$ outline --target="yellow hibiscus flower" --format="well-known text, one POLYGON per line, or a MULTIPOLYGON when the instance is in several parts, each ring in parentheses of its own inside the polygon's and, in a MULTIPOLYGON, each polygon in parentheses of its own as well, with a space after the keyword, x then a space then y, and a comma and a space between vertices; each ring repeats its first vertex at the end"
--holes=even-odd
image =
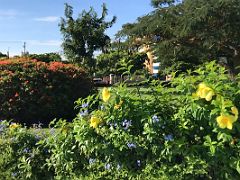
POLYGON ((196 93, 196 97, 197 96, 201 98, 206 99, 206 101, 211 101, 213 96, 215 95, 214 90, 209 87, 205 85, 207 84, 201 83, 200 83, 198 87, 198 89, 196 93))
POLYGON ((235 117, 231 115, 225 115, 221 114, 221 115, 216 118, 218 119, 216 119, 218 124, 220 128, 225 129, 223 128, 227 128, 231 130, 234 122, 235 122, 235 117))
POLYGON ((104 87, 102 91, 102 97, 104 102, 107 102, 109 99, 111 95, 110 96, 110 91, 108 90, 109 89, 104 87))
POLYGON ((90 120, 90 127, 97 128, 98 125, 100 124, 101 120, 100 118, 93 116, 92 116, 90 120))

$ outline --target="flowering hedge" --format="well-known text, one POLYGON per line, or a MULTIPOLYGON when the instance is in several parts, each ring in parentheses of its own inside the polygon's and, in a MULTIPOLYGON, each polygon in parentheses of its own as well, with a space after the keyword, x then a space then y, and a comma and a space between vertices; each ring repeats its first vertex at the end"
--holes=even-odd
MULTIPOLYGON (((82 151, 91 161, 89 169, 94 172, 105 171, 104 177, 127 178, 142 178, 157 179, 161 178, 172 179, 229 179, 240 178, 240 133, 239 135, 240 127, 238 111, 240 107, 239 76, 235 79, 231 79, 224 68, 212 62, 206 66, 173 79, 171 83, 171 87, 164 87, 156 81, 146 91, 141 93, 140 89, 131 90, 121 87, 117 89, 103 89, 101 97, 102 101, 99 106, 99 109, 87 114, 81 115, 75 120, 74 127, 74 136, 82 151)), ((83 101, 79 104, 87 103, 91 106, 90 102, 83 101)), ((82 112, 86 111, 86 107, 82 107, 82 112)), ((100 172, 96 177, 102 177, 100 172)))
MULTIPOLYGON (((90 96, 85 99, 78 99, 79 113, 72 123, 60 120, 48 133, 41 135, 40 139, 34 134, 28 135, 33 139, 29 142, 25 137, 29 132, 24 128, 15 124, 10 124, 2 121, 2 131, 0 126, 0 136, 2 140, 0 146, 0 156, 5 157, 10 152, 9 158, 0 158, 0 170, 5 168, 7 172, 0 171, 2 177, 38 179, 44 172, 47 179, 166 179, 240 179, 240 126, 238 112, 240 107, 239 76, 231 80, 224 69, 213 62, 193 72, 188 72, 172 79, 171 87, 165 87, 157 81, 152 82, 149 88, 144 89, 120 87, 116 88, 105 88, 96 96, 90 96), (14 144, 24 144, 24 147, 17 150, 14 144), (37 161, 40 165, 35 167, 37 161)), ((37 128, 34 132, 39 131, 37 128)))
POLYGON ((74 101, 81 97, 85 97, 90 94, 92 87, 91 81, 83 70, 73 65, 59 62, 54 62, 46 63, 35 60, 21 59, 13 59, 11 60, 4 60, 0 61, 0 119, 13 119, 19 122, 29 124, 42 122, 41 123, 47 124, 55 118, 66 118, 70 119, 74 117, 75 114, 74 109, 74 101))

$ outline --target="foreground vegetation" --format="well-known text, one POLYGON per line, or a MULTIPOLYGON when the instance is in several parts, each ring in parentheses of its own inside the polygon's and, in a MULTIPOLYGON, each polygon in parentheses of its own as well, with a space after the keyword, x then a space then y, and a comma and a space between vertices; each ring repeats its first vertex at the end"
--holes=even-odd
POLYGON ((239 81, 240 75, 234 79, 230 79, 224 68, 212 62, 204 67, 172 79, 171 87, 164 87, 157 81, 153 81, 143 95, 137 89, 127 89, 123 84, 117 88, 104 88, 99 95, 94 95, 77 101, 79 113, 72 123, 61 120, 50 124, 49 132, 38 128, 31 130, 13 122, 1 121, 0 128, 0 175, 5 179, 160 179, 240 179, 240 141, 240 127, 238 115, 238 109, 240 108, 239 81))

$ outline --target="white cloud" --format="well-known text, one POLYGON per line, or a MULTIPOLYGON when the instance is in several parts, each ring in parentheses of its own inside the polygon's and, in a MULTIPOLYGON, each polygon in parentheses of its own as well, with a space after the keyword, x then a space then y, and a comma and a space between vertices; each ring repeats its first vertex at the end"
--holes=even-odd
POLYGON ((44 17, 34 18, 35 21, 46 22, 56 22, 60 19, 59 18, 58 16, 48 16, 44 17))
POLYGON ((3 18, 6 19, 10 19, 15 18, 18 14, 18 12, 17 11, 13 9, 3 10, 0 9, 0 18, 3 19, 3 18))
POLYGON ((56 40, 48 40, 44 41, 34 40, 29 40, 25 42, 28 42, 26 43, 31 45, 34 46, 61 46, 62 41, 56 40))

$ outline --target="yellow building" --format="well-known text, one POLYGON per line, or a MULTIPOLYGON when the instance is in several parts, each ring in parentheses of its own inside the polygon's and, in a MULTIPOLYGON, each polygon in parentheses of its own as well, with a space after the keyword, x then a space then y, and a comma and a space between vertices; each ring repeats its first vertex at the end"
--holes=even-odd
POLYGON ((144 63, 150 74, 151 74, 155 73, 153 71, 153 65, 154 61, 156 58, 153 53, 152 49, 151 49, 150 45, 143 44, 141 47, 140 45, 139 52, 143 53, 147 53, 146 54, 148 58, 149 59, 146 59, 145 63, 144 63))

